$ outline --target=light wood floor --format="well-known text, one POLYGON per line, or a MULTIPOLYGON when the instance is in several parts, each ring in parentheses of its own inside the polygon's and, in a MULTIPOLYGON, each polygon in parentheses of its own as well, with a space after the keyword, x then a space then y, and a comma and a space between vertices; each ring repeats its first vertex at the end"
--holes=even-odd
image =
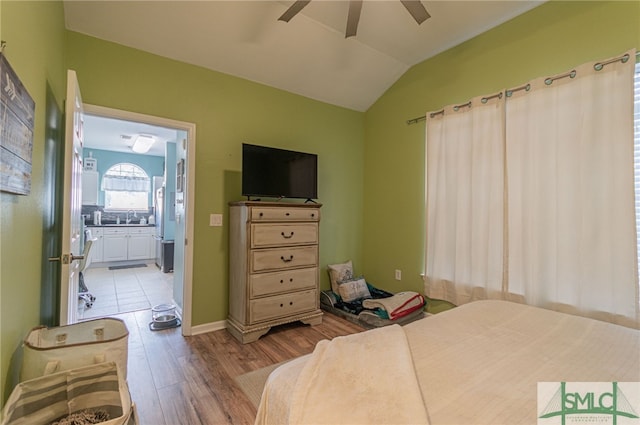
POLYGON ((254 343, 242 345, 224 330, 188 337, 182 337, 180 328, 157 331, 150 331, 148 325, 151 318, 150 310, 145 310, 111 316, 125 320, 130 333, 129 341, 128 381, 132 398, 136 404, 141 425, 242 424, 253 424, 257 411, 233 380, 236 376, 312 352, 319 340, 360 332, 364 329, 333 315, 325 313, 322 324, 313 327, 299 323, 277 327, 254 343))

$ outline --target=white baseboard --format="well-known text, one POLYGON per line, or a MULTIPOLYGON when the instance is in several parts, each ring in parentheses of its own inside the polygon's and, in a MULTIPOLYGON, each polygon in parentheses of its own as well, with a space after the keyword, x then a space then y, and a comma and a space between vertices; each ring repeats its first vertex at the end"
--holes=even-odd
POLYGON ((225 329, 227 328, 227 323, 226 319, 221 321, 215 322, 198 325, 191 327, 191 335, 196 335, 210 332, 225 329))

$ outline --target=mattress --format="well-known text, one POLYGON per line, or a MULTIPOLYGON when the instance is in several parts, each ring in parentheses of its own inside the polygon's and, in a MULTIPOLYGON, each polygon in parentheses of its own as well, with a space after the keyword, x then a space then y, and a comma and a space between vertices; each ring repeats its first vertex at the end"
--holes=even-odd
MULTIPOLYGON (((431 424, 533 424, 538 422, 538 382, 640 382, 640 331, 608 323, 510 302, 493 300, 473 302, 442 313, 419 320, 404 326, 422 396, 431 424)), ((274 371, 267 381, 255 423, 287 424, 297 378, 308 360, 308 356, 284 365, 274 371)), ((332 388, 348 397, 354 388, 332 388)), ((371 400, 371 403, 384 403, 384 400, 371 400)), ((346 413, 344 423, 350 423, 346 413)))

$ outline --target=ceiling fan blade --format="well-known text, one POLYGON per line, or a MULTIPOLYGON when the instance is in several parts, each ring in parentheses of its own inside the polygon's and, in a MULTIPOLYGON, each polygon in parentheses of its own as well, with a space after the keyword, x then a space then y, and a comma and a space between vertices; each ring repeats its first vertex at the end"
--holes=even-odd
POLYGON ((291 19, 303 9, 312 0, 296 0, 285 12, 278 20, 287 22, 291 19))
POLYGON ((418 0, 400 0, 403 5, 412 16, 419 25, 427 19, 431 17, 431 16, 427 11, 423 4, 418 0))
POLYGON ((345 38, 348 38, 356 35, 362 7, 363 0, 350 0, 349 5, 347 23, 346 27, 345 38))

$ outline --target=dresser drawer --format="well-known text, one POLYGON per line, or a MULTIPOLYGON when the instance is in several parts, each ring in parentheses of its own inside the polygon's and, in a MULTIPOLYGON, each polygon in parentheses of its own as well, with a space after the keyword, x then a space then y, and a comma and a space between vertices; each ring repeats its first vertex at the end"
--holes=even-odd
POLYGON ((318 223, 301 223, 297 224, 251 224, 251 244, 253 248, 272 246, 303 245, 301 244, 317 244, 318 240, 318 223))
POLYGON ((317 299, 317 294, 316 290, 308 290, 310 291, 299 292, 288 294, 274 296, 250 301, 250 322, 253 323, 277 318, 281 318, 316 309, 317 299))
POLYGON ((318 267, 301 269, 278 272, 254 274, 250 276, 250 297, 253 298, 279 293, 305 289, 311 289, 316 288, 318 275, 318 267))
POLYGON ((251 221, 257 222, 264 221, 320 221, 320 212, 319 208, 309 208, 265 207, 255 207, 251 209, 251 221))
POLYGON ((313 246, 254 250, 251 251, 251 262, 250 266, 251 272, 257 272, 284 269, 317 266, 318 251, 317 246, 313 246))

